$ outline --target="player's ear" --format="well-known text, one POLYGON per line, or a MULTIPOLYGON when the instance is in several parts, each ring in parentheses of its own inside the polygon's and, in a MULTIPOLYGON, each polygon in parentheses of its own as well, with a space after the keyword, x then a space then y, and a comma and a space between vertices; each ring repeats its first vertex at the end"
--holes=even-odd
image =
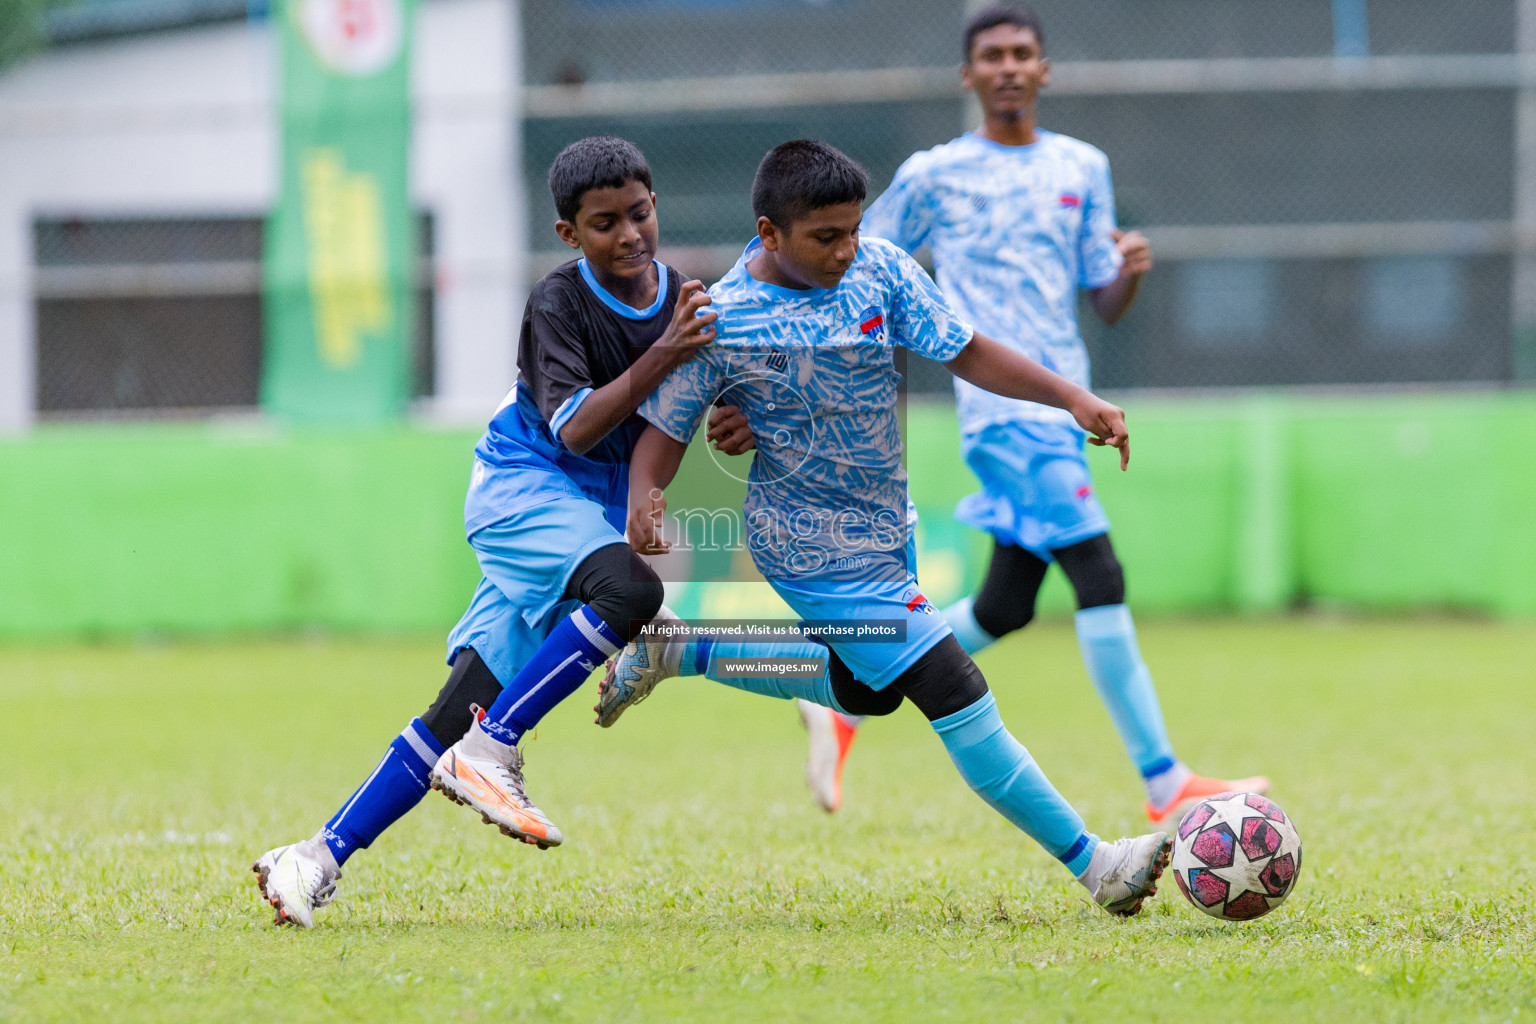
POLYGON ((967 90, 974 90, 973 73, 972 65, 970 61, 966 60, 960 66, 960 80, 963 87, 967 90))
POLYGON ((764 249, 776 252, 779 247, 779 239, 778 230, 771 220, 765 216, 760 216, 757 220, 757 231, 764 249))
POLYGON ((1042 56, 1040 62, 1042 68, 1039 83, 1041 88, 1048 86, 1050 83, 1051 65, 1048 57, 1042 56))
POLYGON ((580 249, 580 244, 576 234, 576 228, 574 224, 564 219, 558 219, 555 225, 555 230, 562 242, 572 249, 580 249))

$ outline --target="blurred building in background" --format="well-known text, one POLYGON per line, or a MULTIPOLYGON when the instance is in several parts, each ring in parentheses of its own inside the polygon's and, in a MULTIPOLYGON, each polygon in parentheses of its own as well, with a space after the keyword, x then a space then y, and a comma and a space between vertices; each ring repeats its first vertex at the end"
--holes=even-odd
MULTIPOLYGON (((1055 69, 1041 124, 1092 142, 1111 156, 1121 221, 1151 235, 1159 263, 1131 317, 1111 331, 1084 317, 1099 387, 1124 388, 1522 382, 1536 376, 1536 0, 1038 0, 1055 69)), ((966 0, 425 0, 418 28, 413 166, 419 207, 422 300, 412 379, 423 412, 466 422, 481 418, 510 379, 518 308, 527 283, 569 255, 555 239, 544 171, 559 148, 584 133, 613 132, 636 140, 654 163, 668 259, 708 280, 727 268, 752 230, 747 188, 758 157, 772 144, 798 135, 825 138, 866 163, 878 191, 908 154, 954 137, 975 119, 956 77, 966 0)), ((273 191, 272 56, 262 0, 79 0, 47 9, 47 49, 0 72, 0 426, 47 418, 249 408, 259 376, 261 220, 273 191)), ((947 376, 932 366, 910 367, 915 393, 947 394, 947 376)))
MULTIPOLYGON (((263 221, 276 193, 276 61, 268 22, 225 0, 85 0, 49 13, 53 46, 0 73, 0 430, 44 419, 247 411, 257 403, 262 351, 261 268, 263 221)), ((514 9, 503 0, 440 0, 422 9, 415 40, 411 168, 419 228, 420 298, 412 364, 413 391, 424 414, 457 422, 485 418, 514 374, 511 339, 521 311, 524 251, 515 98, 518 54, 514 9)))

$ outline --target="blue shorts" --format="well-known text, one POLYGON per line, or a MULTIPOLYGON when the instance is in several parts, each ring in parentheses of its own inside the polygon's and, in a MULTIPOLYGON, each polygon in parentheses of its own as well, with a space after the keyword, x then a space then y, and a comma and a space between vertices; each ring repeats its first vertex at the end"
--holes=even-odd
POLYGON ((625 543, 621 530, 627 510, 572 496, 562 496, 512 513, 476 531, 468 537, 484 574, 467 609, 447 639, 447 656, 450 664, 459 648, 472 646, 499 681, 507 684, 555 627, 582 603, 563 598, 572 572, 594 551, 608 545, 625 543))
POLYGON ((1049 561, 1051 552, 1108 532, 1111 525, 1096 496, 1083 451, 1085 434, 1076 428, 1054 423, 993 423, 962 437, 962 456, 983 485, 981 493, 968 496, 957 505, 955 515, 960 522, 992 534, 1000 543, 1021 547, 1049 561))
POLYGON ((904 642, 841 641, 833 635, 823 637, 860 682, 874 690, 883 689, 951 631, 944 618, 922 593, 915 576, 907 573, 904 582, 895 580, 886 583, 822 582, 789 583, 769 580, 774 590, 802 619, 858 623, 873 620, 903 620, 907 626, 904 642))

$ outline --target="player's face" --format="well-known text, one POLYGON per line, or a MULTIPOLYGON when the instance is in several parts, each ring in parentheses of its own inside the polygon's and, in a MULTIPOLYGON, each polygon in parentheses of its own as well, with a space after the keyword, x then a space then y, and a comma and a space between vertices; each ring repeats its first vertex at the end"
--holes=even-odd
POLYGON ((584 193, 574 223, 562 221, 557 224, 557 230, 569 246, 581 249, 594 270, 624 278, 635 278, 647 273, 655 256, 658 243, 658 228, 655 209, 655 197, 641 181, 631 181, 621 186, 592 189, 584 193))
POLYGON ((974 38, 968 62, 962 66, 962 83, 974 92, 986 114, 1005 117, 1017 116, 1032 108, 1040 90, 1049 82, 1050 66, 1032 29, 1005 24, 983 30, 974 38))
POLYGON ((859 245, 859 227, 862 217, 861 202, 849 202, 815 209, 798 217, 787 231, 775 229, 780 269, 801 287, 836 288, 858 254, 859 245))

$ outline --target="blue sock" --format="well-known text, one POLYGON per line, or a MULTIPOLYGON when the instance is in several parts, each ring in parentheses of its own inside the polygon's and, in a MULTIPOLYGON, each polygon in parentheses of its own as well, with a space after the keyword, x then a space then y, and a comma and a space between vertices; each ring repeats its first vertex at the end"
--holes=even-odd
POLYGON ((1130 611, 1123 603, 1080 610, 1076 613, 1075 622, 1082 655, 1088 672, 1119 733, 1126 750, 1145 779, 1150 779, 1176 766, 1178 762, 1169 739, 1152 678, 1141 656, 1130 611))
POLYGON ((344 864, 354 850, 366 848, 389 827, 413 808, 428 791, 428 775, 444 749, 419 718, 415 718, 392 743, 375 770, 346 803, 324 826, 323 837, 338 865, 344 864))
POLYGON ((993 696, 988 693, 963 710, 931 722, 963 778, 982 799, 1065 864, 1075 877, 1085 871, 1099 837, 1086 831, 1082 818, 1051 784, 1024 747, 1007 730, 997 710, 993 696))
POLYGON ((516 744, 524 733, 535 726, 549 711, 577 690, 591 672, 622 647, 625 641, 588 606, 584 604, 553 629, 538 649, 505 687, 480 723, 485 732, 503 743, 516 744))
POLYGON ((941 612, 954 635, 967 654, 974 654, 992 645, 998 639, 984 629, 976 622, 973 611, 974 596, 966 596, 941 612))
MULTIPOLYGON (((819 677, 809 679, 772 676, 750 677, 726 676, 723 671, 734 662, 749 661, 761 658, 820 658, 829 666, 829 649, 823 645, 810 641, 769 645, 758 643, 725 642, 717 640, 699 649, 704 661, 702 674, 720 683, 749 692, 782 699, 800 698, 842 712, 833 696, 830 678, 825 668, 819 677)), ((683 661, 685 675, 690 661, 690 652, 685 650, 683 661)))

